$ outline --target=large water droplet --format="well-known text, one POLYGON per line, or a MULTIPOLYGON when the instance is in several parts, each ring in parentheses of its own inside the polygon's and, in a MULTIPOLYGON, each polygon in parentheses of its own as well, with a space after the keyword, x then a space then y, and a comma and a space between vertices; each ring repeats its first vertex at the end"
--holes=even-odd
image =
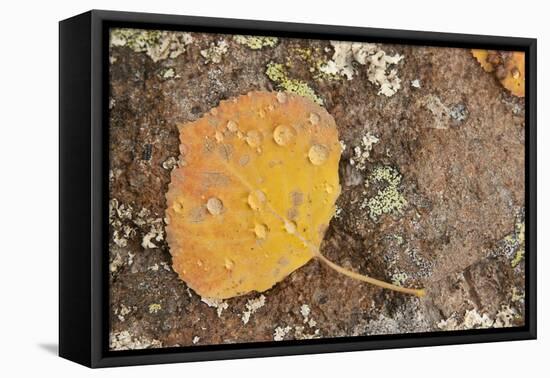
POLYGON ((291 221, 285 220, 284 228, 288 233, 293 234, 296 232, 297 227, 295 222, 291 221))
POLYGON ((173 208, 176 213, 180 213, 184 210, 184 206, 182 202, 178 201, 177 201, 173 204, 173 208))
POLYGON ((249 163, 250 159, 250 156, 248 155, 244 155, 239 159, 239 163, 241 166, 245 166, 249 163))
POLYGON ((263 206, 266 200, 266 196, 265 195, 261 190, 255 190, 251 192, 250 193, 247 201, 250 207, 254 210, 260 210, 263 206))
POLYGON ((234 261, 228 258, 225 258, 224 265, 227 270, 231 270, 233 269, 235 264, 234 261))
POLYGON ((281 146, 285 146, 292 142, 295 136, 295 132, 294 129, 288 126, 284 125, 279 125, 274 129, 273 133, 273 137, 276 143, 281 146))
POLYGON ((323 145, 317 144, 315 145, 314 145, 310 148, 308 153, 308 157, 312 164, 317 165, 321 165, 327 160, 329 155, 329 151, 328 148, 323 145))
POLYGON ((265 239, 267 235, 267 227, 263 224, 256 224, 254 228, 254 231, 258 239, 265 239))
POLYGON ((285 103, 287 100, 287 96, 286 94, 282 92, 278 92, 276 96, 279 103, 285 103))
POLYGON ((206 206, 208 211, 213 215, 220 215, 223 209, 223 205, 222 201, 218 198, 214 197, 212 197, 208 199, 206 206))
POLYGON ((227 124, 227 129, 232 132, 236 132, 238 130, 238 126, 236 122, 232 120, 229 120, 227 124))
POLYGON ((251 130, 247 132, 246 137, 246 141, 249 146, 254 148, 259 146, 261 144, 262 140, 262 135, 259 131, 255 130, 251 130))
POLYGON ((320 117, 319 115, 315 113, 311 113, 309 117, 309 120, 312 125, 317 125, 320 121, 320 117))

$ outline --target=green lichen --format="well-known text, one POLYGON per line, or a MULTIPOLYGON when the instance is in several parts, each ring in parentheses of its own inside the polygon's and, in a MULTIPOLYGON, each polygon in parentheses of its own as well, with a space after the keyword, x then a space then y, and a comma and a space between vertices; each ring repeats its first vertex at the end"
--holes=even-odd
POLYGON ((158 313, 162 308, 162 306, 158 303, 153 303, 148 306, 149 313, 154 314, 158 313))
POLYGON ((301 96, 306 97, 319 104, 322 105, 323 101, 306 82, 296 79, 290 78, 283 64, 271 62, 267 64, 266 74, 269 79, 278 85, 284 91, 295 93, 301 96))
POLYGON ((370 218, 376 221, 382 214, 402 214, 403 209, 407 206, 407 201, 399 189, 402 177, 395 168, 388 166, 377 166, 369 177, 367 183, 374 184, 384 183, 386 186, 382 189, 378 190, 377 194, 373 197, 368 199, 363 203, 362 208, 366 207, 368 210, 370 218))
POLYGON ((515 242, 518 246, 514 257, 511 262, 511 266, 514 268, 524 259, 525 253, 525 225, 524 221, 519 221, 521 222, 516 222, 513 237, 515 238, 515 242))
POLYGON ((260 36, 253 36, 235 35, 234 40, 238 43, 244 45, 253 50, 259 50, 265 47, 275 47, 278 42, 278 38, 274 37, 260 36))

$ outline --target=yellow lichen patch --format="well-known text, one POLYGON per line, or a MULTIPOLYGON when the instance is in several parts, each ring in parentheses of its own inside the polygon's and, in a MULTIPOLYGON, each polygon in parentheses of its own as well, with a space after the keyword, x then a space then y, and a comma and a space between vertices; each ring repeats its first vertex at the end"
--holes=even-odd
POLYGON ((187 164, 173 170, 167 197, 167 239, 173 259, 173 268, 187 284, 202 297, 227 298, 255 291, 265 291, 313 258, 324 236, 319 230, 329 223, 335 211, 335 202, 340 192, 338 170, 341 148, 334 119, 320 106, 308 99, 291 93, 253 92, 232 100, 222 101, 218 107, 201 118, 180 127, 180 142, 185 146, 181 157, 187 164), (236 136, 237 129, 247 137, 241 139, 236 136), (310 122, 311 114, 317 115, 315 125, 310 122), (286 215, 299 208, 291 219, 286 215), (312 164, 310 150, 315 145, 314 151, 312 164), (223 139, 217 138, 217 133, 223 133, 223 139))
POLYGON ((525 54, 522 52, 515 52, 486 50, 472 49, 472 54, 486 72, 494 72, 496 77, 507 90, 517 97, 525 97, 525 54))

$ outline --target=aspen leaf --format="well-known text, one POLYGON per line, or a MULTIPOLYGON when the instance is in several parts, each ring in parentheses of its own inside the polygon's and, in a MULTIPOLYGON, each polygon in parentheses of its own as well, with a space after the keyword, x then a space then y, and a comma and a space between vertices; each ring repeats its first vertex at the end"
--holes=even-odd
POLYGON ((521 52, 495 51, 491 50, 472 49, 471 52, 474 57, 486 72, 494 72, 496 77, 504 87, 514 96, 521 97, 525 97, 525 54, 521 52))
MULTIPOLYGON (((204 297, 224 299, 255 291, 260 292, 267 290, 315 257, 342 273, 364 281, 378 283, 378 281, 346 270, 328 260, 318 252, 324 234, 335 211, 335 203, 340 193, 338 170, 341 148, 334 119, 325 109, 308 99, 290 93, 252 92, 237 98, 225 101, 198 120, 180 126, 180 166, 173 170, 167 196, 167 239, 173 259, 173 268, 192 290, 204 297)), ((398 288, 416 294, 422 293, 411 289, 398 288)), ((396 288, 384 282, 385 287, 396 288)))

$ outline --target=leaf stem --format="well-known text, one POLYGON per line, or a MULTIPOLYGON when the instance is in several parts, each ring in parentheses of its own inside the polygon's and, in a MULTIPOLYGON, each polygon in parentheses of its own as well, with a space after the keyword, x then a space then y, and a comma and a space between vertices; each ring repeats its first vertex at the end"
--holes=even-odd
POLYGON ((403 293, 415 295, 419 297, 425 296, 425 289, 418 289, 406 288, 388 283, 374 278, 351 271, 344 268, 334 263, 321 254, 322 253, 316 252, 315 256, 324 263, 334 270, 344 275, 354 279, 372 284, 383 288, 392 290, 403 293))

